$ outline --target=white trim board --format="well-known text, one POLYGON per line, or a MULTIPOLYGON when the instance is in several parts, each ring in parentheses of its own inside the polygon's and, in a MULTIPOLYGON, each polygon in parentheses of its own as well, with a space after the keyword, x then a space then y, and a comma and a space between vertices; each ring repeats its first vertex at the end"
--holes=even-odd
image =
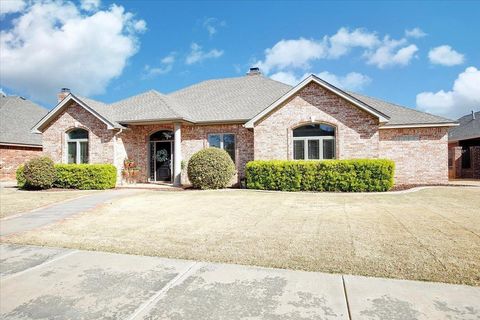
POLYGON ((315 83, 339 96, 353 104, 359 108, 374 116, 378 118, 380 123, 386 123, 390 118, 386 115, 371 107, 345 92, 326 82, 316 76, 312 74, 309 76, 273 103, 268 107, 259 113, 244 125, 247 128, 254 128, 256 122, 257 122, 266 116, 275 109, 311 82, 315 82, 315 83))
POLYGON ((66 107, 69 102, 73 100, 79 105, 89 112, 105 124, 107 125, 107 129, 113 129, 116 127, 115 124, 109 121, 74 95, 70 93, 70 94, 61 101, 34 126, 31 131, 33 133, 41 133, 43 128, 56 116, 66 107))

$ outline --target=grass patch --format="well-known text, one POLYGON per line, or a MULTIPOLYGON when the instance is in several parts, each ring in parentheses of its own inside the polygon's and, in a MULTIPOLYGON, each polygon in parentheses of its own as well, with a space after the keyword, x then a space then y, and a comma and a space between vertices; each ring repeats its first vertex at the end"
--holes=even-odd
POLYGON ((116 200, 101 207, 53 225, 19 235, 7 237, 5 241, 13 243, 43 245, 198 260, 294 269, 463 284, 480 285, 480 188, 439 187, 410 193, 396 194, 367 194, 291 193, 259 192, 246 190, 167 192, 150 191, 116 200))

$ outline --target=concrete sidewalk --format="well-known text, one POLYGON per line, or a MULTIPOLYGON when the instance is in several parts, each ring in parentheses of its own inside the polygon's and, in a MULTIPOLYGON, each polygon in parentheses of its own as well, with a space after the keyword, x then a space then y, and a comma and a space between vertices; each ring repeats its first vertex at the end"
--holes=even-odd
POLYGON ((336 275, 318 273, 199 262, 107 253, 27 246, 1 245, 0 319, 237 319, 280 319, 284 320, 333 319, 480 319, 480 288, 474 287, 423 282, 336 275))
POLYGON ((27 231, 36 228, 61 220, 69 216, 86 211, 111 200, 117 197, 135 193, 138 190, 109 190, 103 192, 82 196, 56 204, 53 204, 40 209, 35 209, 28 213, 22 214, 17 216, 9 217, 0 220, 0 236, 3 236, 15 233, 27 231))

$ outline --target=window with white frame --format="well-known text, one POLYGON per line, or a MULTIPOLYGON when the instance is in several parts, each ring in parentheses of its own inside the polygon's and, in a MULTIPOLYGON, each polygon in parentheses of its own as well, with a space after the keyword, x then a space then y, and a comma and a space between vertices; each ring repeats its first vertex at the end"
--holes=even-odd
POLYGON ((235 136, 234 134, 226 133, 220 133, 218 134, 209 134, 208 137, 208 142, 210 147, 214 147, 218 148, 223 149, 230 155, 234 163, 235 161, 235 136))
POLYGON ((325 124, 309 124, 297 128, 293 130, 293 158, 296 160, 310 160, 335 159, 335 127, 325 124))
POLYGON ((67 133, 67 163, 71 164, 73 163, 75 164, 88 163, 89 159, 88 158, 88 131, 83 129, 73 129, 67 133))

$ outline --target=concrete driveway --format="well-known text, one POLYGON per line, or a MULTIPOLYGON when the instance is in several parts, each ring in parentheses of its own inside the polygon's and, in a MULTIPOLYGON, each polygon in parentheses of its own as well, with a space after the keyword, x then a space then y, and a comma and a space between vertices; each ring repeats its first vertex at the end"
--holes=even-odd
POLYGON ((199 262, 86 251, 11 245, 1 245, 0 319, 195 319, 364 319, 480 319, 480 288, 465 286, 423 282, 324 274, 318 273, 199 262))

